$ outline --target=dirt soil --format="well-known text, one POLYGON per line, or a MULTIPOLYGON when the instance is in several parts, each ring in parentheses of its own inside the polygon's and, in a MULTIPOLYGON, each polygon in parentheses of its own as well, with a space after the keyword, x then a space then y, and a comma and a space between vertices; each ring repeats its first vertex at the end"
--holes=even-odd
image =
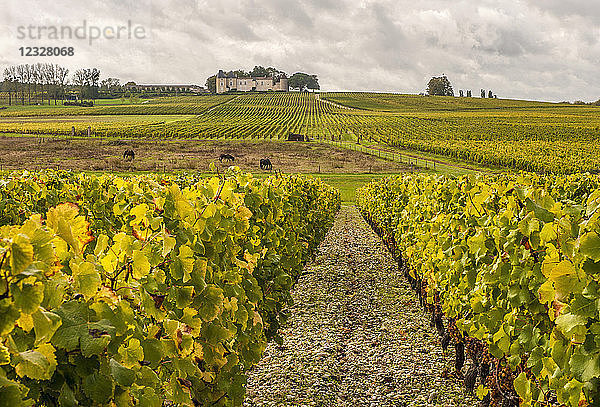
POLYGON ((453 367, 453 350, 443 353, 440 343, 440 339, 404 277, 379 239, 364 221, 354 206, 345 206, 339 213, 335 224, 322 245, 315 261, 306 267, 293 292, 294 304, 290 309, 291 316, 282 333, 284 340, 283 345, 269 344, 261 362, 251 371, 247 387, 246 407, 270 406, 379 407, 425 406, 462 407, 477 406, 477 400, 463 390, 455 374, 447 374, 453 367))
POLYGON ((227 166, 232 164, 218 162, 221 153, 232 154, 235 158, 234 164, 245 170, 258 171, 260 158, 270 158, 274 168, 289 173, 392 173, 406 171, 406 166, 400 163, 384 160, 362 153, 317 143, 270 141, 183 140, 175 141, 141 140, 116 140, 22 137, 0 136, 0 168, 5 169, 24 169, 35 170, 49 168, 100 171, 157 171, 188 170, 209 171, 209 164, 213 161, 222 166, 227 166), (123 159, 123 152, 132 148, 136 154, 133 162, 128 162, 123 159))

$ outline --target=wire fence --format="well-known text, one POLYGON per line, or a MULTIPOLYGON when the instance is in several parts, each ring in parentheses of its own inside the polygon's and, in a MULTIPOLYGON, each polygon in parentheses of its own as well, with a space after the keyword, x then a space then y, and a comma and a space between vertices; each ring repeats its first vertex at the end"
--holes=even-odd
POLYGON ((440 165, 440 163, 434 160, 409 155, 391 151, 384 150, 372 147, 363 146, 354 142, 337 141, 333 141, 322 139, 318 140, 318 141, 338 147, 364 153, 375 156, 379 158, 402 163, 412 166, 428 169, 437 170, 440 165))

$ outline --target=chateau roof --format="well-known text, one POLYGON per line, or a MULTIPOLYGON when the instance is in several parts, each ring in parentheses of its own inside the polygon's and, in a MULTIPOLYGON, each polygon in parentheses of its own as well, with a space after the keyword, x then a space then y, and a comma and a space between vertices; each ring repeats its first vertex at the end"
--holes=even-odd
POLYGON ((235 74, 236 73, 230 72, 226 73, 222 70, 219 70, 218 74, 217 72, 217 78, 233 78, 242 79, 263 80, 272 80, 279 83, 279 79, 287 79, 286 75, 281 77, 276 80, 273 76, 262 76, 258 77, 252 76, 244 76, 240 77, 235 74))
MULTIPOLYGON (((230 78, 245 79, 264 80, 275 79, 274 75, 255 77, 257 76, 239 76, 233 72, 231 71, 227 72, 227 73, 222 70, 219 70, 216 76, 218 78, 230 78)), ((277 81, 280 79, 287 79, 287 75, 284 74, 286 73, 280 73, 280 75, 277 79, 277 81)))

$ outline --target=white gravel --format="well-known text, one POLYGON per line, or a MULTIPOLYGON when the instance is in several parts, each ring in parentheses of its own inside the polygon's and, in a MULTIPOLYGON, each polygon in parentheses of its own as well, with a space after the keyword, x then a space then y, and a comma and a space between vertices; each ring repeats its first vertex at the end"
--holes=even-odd
POLYGON ((342 207, 334 226, 321 246, 316 260, 307 266, 293 293, 295 304, 290 307, 291 317, 282 331, 283 345, 269 344, 262 360, 249 374, 245 406, 367 406, 372 407, 399 406, 477 406, 477 401, 463 390, 456 379, 441 377, 444 370, 450 371, 453 360, 451 354, 443 354, 435 328, 430 328, 428 315, 419 307, 418 300, 390 255, 375 234, 363 220, 355 207, 342 207))

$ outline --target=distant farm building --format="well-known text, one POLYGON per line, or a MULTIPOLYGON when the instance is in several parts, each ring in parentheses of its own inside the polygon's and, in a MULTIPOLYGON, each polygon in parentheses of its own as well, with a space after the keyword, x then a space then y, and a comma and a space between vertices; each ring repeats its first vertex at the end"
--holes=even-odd
POLYGON ((287 141, 308 141, 308 137, 304 136, 305 135, 299 134, 289 133, 288 136, 287 141))
POLYGON ((128 91, 139 93, 149 92, 160 93, 206 93, 209 91, 204 88, 200 86, 196 85, 180 85, 166 84, 148 85, 144 85, 132 83, 128 83, 123 87, 128 91))
POLYGON ((216 93, 224 93, 230 91, 285 91, 285 92, 289 91, 288 79, 284 77, 279 78, 269 77, 255 77, 239 78, 233 73, 226 74, 224 71, 220 70, 217 75, 216 82, 216 93))

